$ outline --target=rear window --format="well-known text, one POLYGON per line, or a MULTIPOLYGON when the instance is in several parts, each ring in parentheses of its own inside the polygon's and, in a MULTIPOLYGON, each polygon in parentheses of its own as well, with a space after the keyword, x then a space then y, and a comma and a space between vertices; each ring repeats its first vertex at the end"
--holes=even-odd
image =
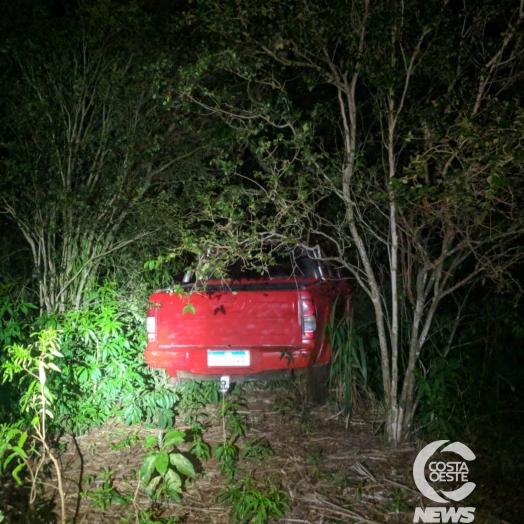
MULTIPOLYGON (((206 280, 217 281, 224 279, 232 282, 266 280, 276 278, 284 279, 307 278, 331 278, 332 274, 328 266, 322 265, 319 259, 308 257, 308 251, 300 248, 284 252, 271 251, 264 249, 266 255, 271 255, 270 260, 266 261, 264 269, 253 266, 260 265, 254 258, 252 262, 248 259, 239 259, 228 266, 227 270, 218 270, 219 267, 223 267, 222 263, 217 261, 217 268, 213 267, 213 255, 210 251, 204 256, 208 276, 206 280)), ((177 280, 184 285, 195 285, 195 270, 188 270, 177 280)))
POLYGON ((246 263, 242 260, 239 260, 229 267, 227 271, 228 278, 232 280, 252 280, 272 278, 320 277, 318 261, 305 256, 293 256, 293 254, 278 255, 273 262, 268 265, 267 272, 261 273, 254 268, 246 267, 246 263))

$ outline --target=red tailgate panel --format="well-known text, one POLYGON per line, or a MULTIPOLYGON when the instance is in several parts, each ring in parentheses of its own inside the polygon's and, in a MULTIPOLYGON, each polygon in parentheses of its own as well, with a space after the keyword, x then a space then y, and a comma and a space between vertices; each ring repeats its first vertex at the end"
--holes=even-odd
POLYGON ((189 299, 173 293, 157 292, 150 297, 152 307, 148 312, 148 321, 155 319, 156 335, 148 335, 148 345, 145 352, 146 361, 149 366, 166 369, 171 376, 177 376, 178 371, 204 376, 219 375, 250 375, 265 372, 308 367, 329 362, 331 354, 324 326, 328 320, 336 295, 348 295, 347 283, 340 281, 320 281, 313 279, 304 279, 300 282, 292 281, 271 282, 271 286, 284 286, 288 289, 265 289, 241 290, 234 292, 221 290, 209 293, 193 293, 189 299), (251 352, 249 366, 208 367, 208 350, 243 350, 251 352), (302 334, 302 315, 300 297, 314 302, 317 326, 313 339, 305 340, 302 334), (190 303, 195 307, 195 314, 181 312, 190 303))
POLYGON ((163 305, 156 310, 157 326, 157 339, 159 348, 189 347, 206 347, 220 348, 237 347, 241 349, 264 346, 301 346, 301 333, 300 316, 298 309, 297 291, 273 291, 264 293, 258 292, 240 292, 235 295, 231 293, 193 294, 190 299, 195 308, 195 314, 188 313, 182 314, 182 310, 189 300, 182 299, 175 295, 153 295, 152 300, 163 305))

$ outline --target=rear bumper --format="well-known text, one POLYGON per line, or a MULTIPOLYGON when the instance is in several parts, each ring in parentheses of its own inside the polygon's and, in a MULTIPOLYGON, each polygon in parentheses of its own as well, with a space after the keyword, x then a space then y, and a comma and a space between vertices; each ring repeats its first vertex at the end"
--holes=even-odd
MULTIPOLYGON (((257 381, 284 380, 288 378, 293 374, 296 376, 306 372, 308 368, 292 369, 266 371, 259 373, 252 374, 232 375, 230 376, 231 382, 238 383, 242 383, 252 381, 257 381)), ((177 371, 177 377, 170 377, 169 382, 174 385, 183 382, 191 380, 208 381, 220 381, 224 375, 228 375, 227 373, 210 375, 204 374, 195 374, 183 371, 177 371)))
MULTIPOLYGON (((269 372, 288 372, 294 369, 304 369, 310 367, 314 364, 315 352, 313 348, 249 348, 250 354, 250 366, 220 367, 208 367, 207 354, 208 348, 160 348, 150 345, 145 349, 145 359, 149 367, 165 369, 171 377, 202 379, 210 380, 224 375, 235 376, 251 376, 265 374, 269 372)), ((215 348, 219 349, 241 349, 239 348, 215 348)), ((256 380, 256 378, 249 378, 246 380, 256 380)))

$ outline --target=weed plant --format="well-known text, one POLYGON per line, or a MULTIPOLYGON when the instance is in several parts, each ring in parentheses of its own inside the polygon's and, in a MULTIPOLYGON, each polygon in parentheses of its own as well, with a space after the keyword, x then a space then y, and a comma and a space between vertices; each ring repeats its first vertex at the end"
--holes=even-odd
POLYGON ((79 494, 83 497, 91 499, 94 506, 99 508, 104 511, 108 507, 114 502, 120 504, 125 507, 129 504, 132 498, 130 495, 125 495, 120 493, 113 485, 115 471, 110 471, 109 467, 105 467, 103 473, 99 475, 98 479, 93 475, 86 476, 83 481, 88 485, 94 484, 94 489, 90 491, 84 491, 79 494))
POLYGON ((12 462, 16 465, 11 472, 18 484, 24 483, 19 474, 24 468, 29 475, 31 487, 29 501, 30 505, 35 504, 40 478, 51 463, 56 475, 56 486, 60 503, 60 520, 62 524, 66 523, 65 494, 63 487, 61 466, 51 447, 49 435, 49 421, 54 418, 55 402, 56 398, 49 386, 49 380, 52 376, 60 373, 61 369, 56 363, 63 356, 59 350, 59 332, 51 328, 47 328, 32 334, 33 343, 27 345, 15 343, 7 347, 7 358, 2 364, 0 370, 2 381, 17 384, 21 391, 20 402, 20 410, 28 416, 16 423, 0 425, 0 435, 4 438, 0 439, 0 473, 1 475, 12 462))
POLYGON ((236 442, 238 437, 234 435, 228 439, 225 438, 216 445, 212 455, 219 463, 218 468, 225 476, 229 484, 234 482, 235 476, 239 470, 237 463, 239 456, 239 450, 236 442))
MULTIPOLYGON (((15 343, 22 344, 28 342, 31 331, 31 325, 33 321, 35 312, 38 308, 32 303, 24 301, 17 295, 13 295, 13 288, 4 284, 0 284, 0 348, 5 348, 15 343)), ((5 423, 13 423, 19 420, 19 403, 21 391, 16 384, 11 381, 2 380, 0 383, 0 424, 5 423)), ((0 367, 7 361, 7 351, 0 351, 0 367)))
POLYGON ((194 466, 189 459, 177 450, 177 446, 183 443, 186 437, 184 431, 172 430, 158 437, 150 435, 144 440, 144 446, 149 452, 145 457, 139 472, 140 480, 150 498, 155 500, 168 497, 179 501, 183 488, 185 478, 195 476, 194 466))
POLYGON ((283 490, 271 479, 263 481, 256 479, 249 473, 237 482, 231 484, 217 496, 217 500, 222 503, 227 502, 232 506, 229 514, 231 522, 246 524, 264 524, 274 519, 282 517, 289 508, 289 494, 283 490))
POLYGON ((244 445, 240 454, 240 460, 248 460, 254 462, 259 462, 264 460, 274 455, 274 452, 269 441, 265 438, 259 438, 251 440, 244 445))
POLYGON ((263 524, 280 517, 289 509, 289 495, 270 479, 258 480, 249 471, 240 479, 236 478, 242 471, 238 466, 238 460, 262 461, 274 454, 270 444, 266 439, 254 439, 247 442, 244 446, 240 447, 238 443, 247 433, 247 420, 243 412, 245 408, 245 401, 241 398, 230 398, 226 401, 225 394, 218 415, 222 419, 223 429, 223 438, 215 447, 213 455, 219 462, 219 468, 227 479, 227 487, 217 495, 217 502, 228 503, 231 507, 229 515, 231 522, 246 524, 263 524))

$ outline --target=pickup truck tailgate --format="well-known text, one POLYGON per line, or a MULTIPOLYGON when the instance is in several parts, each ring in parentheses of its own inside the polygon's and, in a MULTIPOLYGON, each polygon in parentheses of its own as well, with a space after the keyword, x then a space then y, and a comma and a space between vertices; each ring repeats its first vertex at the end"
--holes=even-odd
POLYGON ((279 290, 226 291, 198 294, 192 294, 190 300, 194 307, 195 313, 182 313, 183 308, 189 303, 189 299, 166 293, 155 293, 150 300, 155 304, 154 315, 156 320, 158 348, 192 347, 223 348, 242 348, 272 346, 299 347, 302 340, 301 321, 299 307, 299 291, 295 288, 279 290))

